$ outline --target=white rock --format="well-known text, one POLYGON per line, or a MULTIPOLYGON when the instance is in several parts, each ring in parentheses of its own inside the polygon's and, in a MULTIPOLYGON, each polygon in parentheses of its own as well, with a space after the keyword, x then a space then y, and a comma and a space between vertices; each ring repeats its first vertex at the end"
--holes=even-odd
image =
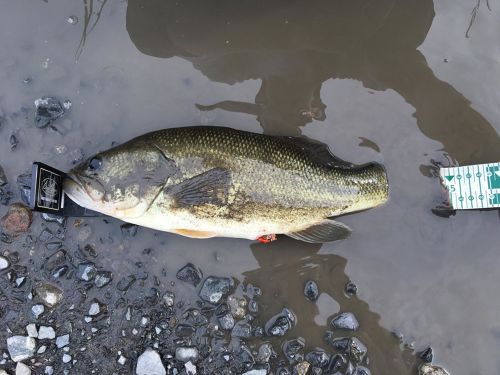
POLYGON ((198 349, 195 347, 180 347, 176 349, 175 358, 180 361, 185 362, 192 361, 196 361, 198 357, 198 349))
POLYGON ((38 337, 38 333, 37 330, 36 325, 32 323, 33 324, 29 324, 26 326, 26 330, 29 337, 34 337, 34 338, 38 337))
POLYGON ((7 339, 7 347, 12 360, 16 362, 24 360, 29 358, 33 356, 36 345, 35 339, 31 337, 21 336, 12 336, 7 339))
POLYGON ((45 369, 44 373, 48 375, 52 375, 54 371, 53 367, 51 366, 46 366, 45 369))
POLYGON ((243 375, 266 375, 267 373, 268 372, 264 369, 255 369, 251 370, 242 374, 243 375))
POLYGON ((159 354, 155 351, 149 348, 145 352, 140 355, 137 362, 136 373, 138 375, 166 375, 166 371, 163 365, 159 354))
POLYGON ((42 345, 42 347, 41 345, 37 351, 37 354, 42 354, 46 351, 47 347, 46 345, 42 345))
POLYGON ((35 305, 34 305, 31 310, 36 319, 37 318, 43 313, 45 309, 43 305, 39 304, 35 305))
POLYGON ((71 355, 67 354, 64 354, 62 359, 63 363, 67 363, 71 361, 72 358, 71 355))
POLYGON ((6 257, 0 256, 0 270, 3 270, 9 267, 9 261, 5 258, 6 257))
POLYGON ((55 337, 55 329, 49 326, 40 326, 38 336, 39 339, 54 339, 55 337))
POLYGON ((60 348, 67 346, 69 343, 69 334, 65 334, 67 335, 60 336, 56 338, 56 345, 59 349, 60 348))
POLYGON ((121 355, 120 356, 117 362, 121 365, 124 365, 126 362, 127 358, 121 355))
POLYGON ((197 373, 197 369, 195 365, 190 361, 188 361, 185 365, 186 373, 189 375, 193 375, 197 373))
POLYGON ((27 366, 24 364, 20 362, 18 362, 16 368, 16 370, 15 375, 31 375, 31 369, 27 366))

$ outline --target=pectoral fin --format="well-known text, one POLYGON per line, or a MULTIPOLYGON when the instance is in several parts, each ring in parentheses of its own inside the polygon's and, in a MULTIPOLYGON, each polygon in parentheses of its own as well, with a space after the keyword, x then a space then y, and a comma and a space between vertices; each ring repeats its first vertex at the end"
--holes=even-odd
POLYGON ((327 219, 322 222, 317 224, 316 224, 298 232, 286 233, 286 235, 292 238, 306 242, 313 243, 321 243, 334 241, 342 239, 349 237, 351 233, 351 229, 349 227, 342 223, 333 220, 327 219))
POLYGON ((166 193, 172 196, 179 207, 186 206, 193 206, 206 204, 223 205, 227 202, 228 191, 231 184, 231 175, 229 171, 219 168, 215 168, 193 177, 174 186, 168 187, 166 193))

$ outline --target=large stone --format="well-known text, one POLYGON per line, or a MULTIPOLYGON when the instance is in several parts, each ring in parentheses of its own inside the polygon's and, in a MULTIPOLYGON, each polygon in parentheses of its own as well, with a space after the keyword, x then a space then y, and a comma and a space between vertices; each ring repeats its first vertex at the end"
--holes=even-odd
POLYGON ((419 368, 419 375, 450 375, 448 371, 439 366, 423 363, 419 368))
POLYGON ((51 284, 47 283, 41 283, 35 288, 35 292, 46 306, 51 308, 58 304, 61 300, 63 296, 62 290, 55 286, 51 284))
POLYGON ((223 277, 217 277, 209 276, 205 281, 201 289, 199 294, 202 299, 213 304, 218 304, 224 296, 226 296, 231 290, 235 282, 231 278, 223 277))
POLYGON ((152 349, 148 348, 138 358, 136 369, 136 375, 166 375, 166 371, 160 356, 157 352, 152 349))
POLYGON ((14 336, 7 338, 7 348, 12 360, 16 362, 25 360, 33 356, 35 351, 36 343, 35 339, 31 337, 23 336, 14 336))
POLYGON ((15 375, 31 375, 31 369, 26 365, 20 362, 18 362, 16 366, 16 370, 15 375))
POLYGON ((32 220, 32 214, 28 207, 23 204, 19 203, 13 203, 10 208, 6 215, 1 219, 0 224, 4 233, 10 236, 14 237, 26 232, 29 228, 31 224, 32 220))

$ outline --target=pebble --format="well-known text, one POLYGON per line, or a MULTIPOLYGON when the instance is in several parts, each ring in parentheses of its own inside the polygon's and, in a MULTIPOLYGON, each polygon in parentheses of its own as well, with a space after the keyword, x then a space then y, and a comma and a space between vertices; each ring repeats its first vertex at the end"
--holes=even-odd
POLYGON ((72 359, 71 355, 67 354, 64 354, 62 358, 63 363, 67 363, 71 361, 72 359))
POLYGON ((2 167, 0 165, 0 186, 6 185, 8 181, 7 182, 7 178, 4 171, 2 167))
POLYGON ((69 16, 67 19, 67 23, 72 24, 70 25, 74 25, 77 24, 78 20, 78 17, 73 15, 74 16, 69 16))
POLYGON ((168 291, 164 293, 163 298, 162 296, 163 301, 167 307, 171 307, 174 305, 175 299, 175 295, 173 292, 169 291, 168 291))
POLYGON ((314 367, 317 368, 322 368, 326 366, 329 362, 330 358, 330 356, 322 350, 315 350, 306 354, 305 359, 308 362, 314 367))
POLYGON ((26 325, 26 330, 29 337, 33 337, 34 338, 38 337, 38 334, 36 326, 34 323, 33 323, 26 325))
POLYGON ((130 275, 123 278, 117 283, 116 288, 120 291, 127 291, 130 287, 136 280, 136 278, 134 275, 130 275))
POLYGON ((369 369, 365 367, 361 366, 357 366, 359 367, 356 367, 353 373, 353 375, 371 375, 371 373, 369 369))
POLYGON ((308 372, 310 365, 307 361, 305 361, 298 363, 294 368, 294 375, 295 373, 298 375, 306 375, 307 371, 308 372))
POLYGON ((96 299, 93 299, 90 306, 89 310, 88 315, 93 316, 97 316, 107 312, 107 306, 96 299))
POLYGON ((22 174, 17 177, 17 184, 20 192, 21 198, 25 204, 30 204, 31 186, 31 173, 24 173, 26 174, 22 174))
POLYGON ((65 334, 67 335, 63 335, 56 338, 56 344, 57 348, 61 348, 66 346, 69 345, 69 334, 65 334))
POLYGON ((263 369, 253 369, 249 371, 248 371, 242 374, 245 375, 265 375, 267 374, 267 370, 263 369))
POLYGON ((251 336, 252 329, 251 325, 247 322, 243 321, 238 321, 234 326, 231 332, 231 336, 235 337, 248 338, 251 336))
POLYGON ((327 368, 327 373, 333 373, 333 374, 339 371, 344 369, 347 365, 348 364, 348 360, 341 354, 334 354, 330 359, 330 361, 327 368))
POLYGON ((52 366, 46 366, 45 369, 44 373, 47 375, 52 375, 54 372, 54 370, 52 366))
POLYGON ((316 283, 317 282, 311 281, 313 280, 309 280, 305 283, 304 290, 304 295, 311 301, 315 301, 318 299, 319 293, 318 287, 316 283))
POLYGON ((41 283, 35 288, 35 292, 37 296, 41 299, 45 306, 52 308, 60 302, 63 298, 63 294, 62 290, 55 286, 51 284, 47 283, 41 283))
POLYGON ((128 223, 120 225, 122 236, 126 238, 130 238, 135 237, 138 231, 138 225, 128 223))
POLYGON ((11 150, 13 150, 18 146, 19 142, 19 141, 17 137, 14 133, 10 135, 9 140, 11 150))
POLYGON ((63 101, 63 105, 64 109, 69 110, 71 108, 72 104, 71 100, 67 99, 63 101))
POLYGON ((195 362, 198 358, 199 353, 197 348, 195 347, 178 347, 175 352, 175 356, 176 360, 184 362, 192 361, 195 362))
POLYGON ((419 358, 420 358, 426 363, 431 363, 433 359, 433 351, 431 347, 428 347, 428 348, 418 354, 419 358))
POLYGON ((95 275, 94 282, 94 283, 98 288, 102 288, 108 284, 112 281, 112 273, 109 271, 97 271, 95 275))
POLYGON ((178 270, 176 277, 180 280, 190 284, 196 287, 201 281, 203 277, 202 271, 191 263, 187 263, 185 266, 178 270))
POLYGON ((0 224, 4 232, 8 235, 14 237, 26 232, 29 228, 31 224, 32 220, 32 214, 29 208, 23 204, 19 203, 15 203, 10 206, 9 210, 5 216, 0 220, 0 224))
POLYGON ((78 266, 76 274, 76 275, 78 279, 86 281, 90 281, 95 277, 96 273, 96 268, 94 264, 95 263, 88 262, 86 263, 80 263, 78 266))
POLYGON ((272 317, 265 325, 265 331, 268 336, 284 336, 287 332, 291 330, 295 324, 296 319, 294 314, 290 309, 284 308, 282 312, 272 317))
POLYGON ((122 355, 121 354, 117 361, 120 365, 124 365, 126 362, 127 358, 122 355))
POLYGON ((229 313, 226 314, 218 318, 218 321, 220 326, 222 330, 226 330, 227 331, 232 330, 235 324, 235 321, 233 316, 229 313))
POLYGON ((55 337, 55 329, 49 326, 40 326, 38 336, 39 339, 54 339, 55 337))
POLYGON ((35 113, 35 125, 39 128, 43 128, 51 124, 55 120, 61 117, 64 113, 64 109, 62 105, 58 99, 51 97, 43 97, 38 99, 34 102, 36 110, 35 113))
POLYGON ((347 296, 353 296, 357 294, 358 290, 357 286, 351 281, 349 281, 345 286, 345 292, 347 296))
POLYGON ((355 337, 351 337, 349 340, 348 349, 349 356, 351 360, 355 363, 359 363, 362 361, 365 356, 367 352, 367 348, 360 340, 355 337))
POLYGON ((46 349, 47 351, 47 347, 46 345, 42 345, 38 348, 37 353, 37 354, 41 354, 45 353, 46 349))
POLYGON ((358 330, 359 326, 359 324, 356 318, 352 313, 348 312, 344 312, 335 316, 331 322, 332 327, 336 329, 340 329, 354 331, 358 330))
POLYGON ((35 305, 34 305, 31 310, 35 318, 37 318, 43 313, 45 309, 43 305, 39 304, 35 305))
POLYGON ((195 365, 190 361, 189 360, 186 364, 185 362, 185 367, 187 375, 193 375, 197 373, 197 369, 195 365))
POLYGON ((247 302, 245 298, 239 298, 233 295, 232 295, 227 298, 227 303, 228 305, 232 315, 237 319, 241 319, 245 316, 246 312, 246 310, 247 302))
POLYGON ((419 375, 450 375, 448 371, 443 368, 439 366, 423 363, 419 368, 419 375))
POLYGON ((166 375, 166 371, 163 365, 159 354, 154 350, 149 348, 139 356, 137 361, 136 372, 137 375, 166 375))
POLYGON ((0 271, 8 268, 10 264, 7 258, 0 256, 0 271))
POLYGON ((80 226, 76 239, 77 242, 85 242, 90 236, 92 232, 92 230, 90 226, 89 225, 85 225, 81 227, 80 226))
POLYGON ((304 349, 305 345, 305 340, 300 337, 295 339, 286 341, 283 344, 282 349, 285 356, 291 365, 292 364, 303 360, 303 356, 300 352, 304 349))
POLYGON ((36 345, 36 342, 34 338, 25 336, 13 336, 8 338, 7 339, 7 348, 9 352, 11 358, 14 362, 18 362, 29 358, 33 356, 36 345))
POLYGON ((26 365, 20 362, 18 362, 16 366, 16 370, 15 375, 30 375, 31 373, 31 369, 26 365))
POLYGON ((226 296, 234 286, 234 282, 231 278, 223 277, 219 277, 209 276, 205 281, 201 289, 199 294, 201 299, 210 303, 214 304, 218 304, 224 296, 226 296))
POLYGON ((256 361, 261 364, 268 363, 270 358, 273 354, 273 349, 271 344, 269 343, 263 343, 263 344, 259 346, 258 352, 256 357, 256 361))

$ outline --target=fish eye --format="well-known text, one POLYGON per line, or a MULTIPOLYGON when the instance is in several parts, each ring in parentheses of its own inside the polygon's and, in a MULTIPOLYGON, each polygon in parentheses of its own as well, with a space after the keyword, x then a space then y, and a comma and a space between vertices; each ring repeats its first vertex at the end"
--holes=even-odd
POLYGON ((88 165, 88 167, 91 171, 95 171, 99 169, 102 165, 102 160, 99 158, 95 157, 91 159, 88 165))

